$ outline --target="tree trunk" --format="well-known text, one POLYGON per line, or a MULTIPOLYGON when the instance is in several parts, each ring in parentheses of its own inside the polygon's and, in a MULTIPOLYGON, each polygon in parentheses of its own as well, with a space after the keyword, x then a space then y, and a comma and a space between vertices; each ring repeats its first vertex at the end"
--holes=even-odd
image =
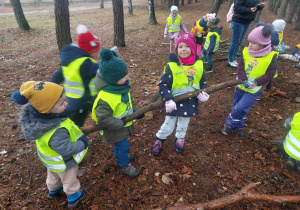
POLYGON ((288 0, 282 0, 280 7, 280 13, 278 17, 281 18, 285 18, 286 16, 286 11, 288 3, 288 0))
POLYGON ((104 7, 104 0, 100 0, 100 9, 103 9, 104 7))
POLYGON ((273 5, 275 5, 274 8, 274 14, 277 15, 278 14, 278 10, 281 6, 281 1, 283 0, 276 0, 275 4, 273 5))
POLYGON ((296 30, 300 30, 300 4, 298 4, 297 11, 297 13, 295 19, 294 29, 296 30))
POLYGON ((191 0, 187 0, 187 4, 191 4, 191 0))
POLYGON ((222 0, 214 0, 213 4, 212 5, 211 9, 209 13, 216 13, 216 16, 218 12, 222 3, 222 0))
POLYGON ((154 1, 155 0, 148 0, 149 14, 149 24, 157 24, 157 21, 155 16, 154 1))
POLYGON ((168 5, 168 9, 170 9, 173 4, 173 0, 167 0, 168 5))
MULTIPOLYGON (((218 84, 214 86, 209 87, 205 89, 198 90, 188 93, 174 97, 174 101, 177 102, 194 97, 197 97, 198 94, 204 91, 208 93, 210 93, 227 88, 227 87, 231 87, 242 83, 242 81, 240 80, 232 80, 222 83, 218 84)), ((160 100, 158 101, 150 104, 143 107, 137 111, 125 117, 125 122, 127 122, 131 121, 135 119, 139 116, 147 112, 164 106, 164 101, 160 100)), ((92 126, 81 127, 81 131, 85 134, 83 135, 87 135, 96 131, 104 130, 102 129, 104 128, 100 125, 94 125, 92 126)), ((157 93, 151 98, 156 98, 152 100, 148 100, 155 101, 157 98, 157 94, 159 93, 157 93)))
POLYGON ((24 30, 29 30, 30 28, 30 27, 24 15, 23 10, 21 5, 20 0, 10 0, 10 3, 13 8, 14 14, 19 27, 24 30))
MULTIPOLYGON (((259 22, 259 20, 262 10, 261 10, 257 12, 255 19, 252 24, 254 27, 255 24, 259 22)), ((261 0, 261 2, 264 2, 264 0, 261 0)))
POLYGON ((128 10, 129 14, 133 14, 133 11, 132 0, 128 0, 128 10))
POLYGON ((300 1, 298 0, 293 0, 290 4, 289 12, 287 16, 286 21, 288 23, 292 23, 293 18, 296 12, 300 1))
POLYGON ((174 4, 172 5, 178 6, 179 4, 179 0, 174 0, 174 4))
POLYGON ((184 5, 184 0, 181 0, 181 5, 184 5))
POLYGON ((124 22, 123 5, 123 1, 121 0, 112 0, 113 5, 114 23, 114 45, 120 47, 125 47, 125 41, 124 22))
POLYGON ((269 0, 268 5, 268 10, 273 12, 273 1, 275 0, 269 0))
POLYGON ((229 0, 228 3, 228 10, 229 10, 231 6, 234 1, 235 0, 229 0))
POLYGON ((72 41, 70 31, 69 12, 68 4, 69 4, 68 0, 54 0, 55 25, 56 27, 56 38, 58 47, 60 51, 62 50, 63 46, 68 44, 72 43, 72 41))

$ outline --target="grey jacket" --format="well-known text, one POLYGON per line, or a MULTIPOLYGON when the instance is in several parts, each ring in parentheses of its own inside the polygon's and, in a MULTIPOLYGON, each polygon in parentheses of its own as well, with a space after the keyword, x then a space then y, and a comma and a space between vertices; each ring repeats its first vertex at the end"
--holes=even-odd
MULTIPOLYGON (((104 127, 103 132, 104 132, 103 137, 105 142, 108 143, 112 144, 117 143, 129 137, 129 136, 133 136, 135 132, 134 130, 134 126, 132 125, 127 127, 123 127, 123 121, 120 119, 116 118, 112 116, 113 112, 111 108, 108 103, 100 99, 97 104, 97 105, 95 109, 95 113, 99 124, 103 126, 104 127)), ((95 79, 95 86, 98 92, 104 87, 108 85, 108 84, 97 72, 95 79)), ((137 105, 135 103, 131 97, 133 109, 133 113, 139 109, 137 105)))
MULTIPOLYGON (((58 127, 62 121, 66 120, 66 118, 53 118, 55 119, 38 118, 34 116, 30 113, 29 108, 30 104, 28 103, 22 107, 22 110, 18 121, 21 123, 21 128, 24 135, 26 139, 31 140, 35 140, 41 137, 45 134, 54 129, 58 127)), ((76 154, 81 151, 85 149, 84 142, 80 141, 70 143, 70 135, 67 129, 63 128, 58 128, 54 133, 50 139, 49 142, 49 147, 62 156, 66 164, 67 170, 73 167, 77 164, 73 158, 72 155, 76 154)))

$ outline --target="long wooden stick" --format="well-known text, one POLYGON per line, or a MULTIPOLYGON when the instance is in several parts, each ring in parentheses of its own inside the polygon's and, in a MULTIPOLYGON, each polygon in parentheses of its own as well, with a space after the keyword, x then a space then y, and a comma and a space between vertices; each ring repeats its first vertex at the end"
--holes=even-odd
MULTIPOLYGON (((200 93, 204 91, 208 93, 210 93, 227 88, 228 87, 234 86, 242 83, 242 81, 240 80, 231 80, 207 88, 194 91, 189 93, 174 97, 174 101, 177 102, 194 97, 195 97, 200 93)), ((159 101, 152 103, 149 104, 143 107, 137 111, 130 115, 126 116, 125 121, 127 122, 131 121, 135 119, 139 116, 147 112, 164 106, 164 101, 160 100, 159 101)), ((96 131, 104 130, 102 129, 104 128, 100 125, 92 125, 94 126, 82 127, 81 129, 85 136, 96 131)))
MULTIPOLYGON (((253 201, 263 201, 267 202, 284 203, 298 203, 300 200, 300 196, 274 196, 265 194, 253 193, 248 191, 252 190, 256 185, 260 184, 260 182, 256 183, 251 183, 247 185, 239 191, 231 195, 218 199, 202 203, 195 204, 178 207, 169 207, 165 209, 168 210, 187 210, 198 209, 196 210, 214 209, 223 207, 227 205, 236 203, 240 201, 246 200, 253 201)), ((158 208, 157 210, 158 210, 162 208, 158 208)))

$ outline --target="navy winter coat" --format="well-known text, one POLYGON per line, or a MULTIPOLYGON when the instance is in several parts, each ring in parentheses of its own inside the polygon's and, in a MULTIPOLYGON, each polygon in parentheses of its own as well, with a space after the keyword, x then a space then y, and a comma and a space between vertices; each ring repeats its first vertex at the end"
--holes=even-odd
POLYGON ((255 19, 257 11, 261 10, 264 7, 260 7, 256 5, 260 3, 260 1, 258 0, 235 0, 234 3, 234 15, 233 13, 232 21, 247 25, 248 25, 255 19), (251 12, 251 8, 255 7, 257 6, 257 10, 255 12, 251 12))

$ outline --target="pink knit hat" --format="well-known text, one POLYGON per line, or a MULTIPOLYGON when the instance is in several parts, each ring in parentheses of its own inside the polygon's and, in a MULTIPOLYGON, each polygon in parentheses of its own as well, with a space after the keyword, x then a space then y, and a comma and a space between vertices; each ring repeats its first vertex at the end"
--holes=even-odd
POLYGON ((248 40, 256 43, 262 45, 267 45, 271 43, 271 37, 272 31, 268 31, 272 29, 268 27, 265 26, 272 24, 267 24, 264 26, 259 26, 253 29, 248 36, 248 40))
POLYGON ((193 35, 192 35, 188 33, 183 33, 185 34, 182 34, 179 38, 176 43, 175 52, 177 52, 177 48, 180 42, 184 42, 185 43, 189 46, 191 50, 191 54, 195 55, 196 45, 196 40, 193 35))

